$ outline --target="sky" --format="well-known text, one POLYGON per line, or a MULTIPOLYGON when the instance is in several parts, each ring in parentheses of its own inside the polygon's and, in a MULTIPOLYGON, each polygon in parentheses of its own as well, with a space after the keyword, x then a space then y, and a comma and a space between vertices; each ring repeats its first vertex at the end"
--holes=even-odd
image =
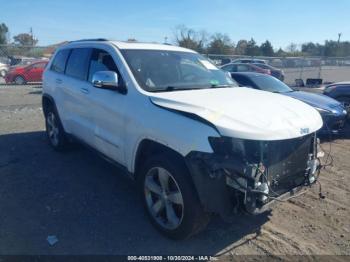
POLYGON ((169 42, 174 42, 174 31, 175 27, 182 24, 199 31, 204 30, 210 33, 218 32, 227 34, 235 44, 238 40, 254 38, 259 44, 269 39, 275 48, 286 48, 291 42, 299 44, 310 41, 322 43, 327 39, 337 40, 338 33, 342 32, 342 40, 350 40, 350 0, 223 0, 149 0, 145 1, 127 0, 122 1, 116 0, 0 0, 0 23, 5 23, 9 28, 11 38, 18 33, 28 32, 32 26, 34 35, 39 39, 38 45, 47 45, 69 40, 74 40, 88 38, 106 38, 116 40, 126 40, 130 38, 148 42, 163 42, 166 36, 169 42))

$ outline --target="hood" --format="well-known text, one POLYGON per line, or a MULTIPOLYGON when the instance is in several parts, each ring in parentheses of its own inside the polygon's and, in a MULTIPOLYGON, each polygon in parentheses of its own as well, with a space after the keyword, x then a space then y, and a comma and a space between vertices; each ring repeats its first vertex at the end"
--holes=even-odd
POLYGON ((319 113, 315 109, 304 103, 292 98, 278 94, 246 88, 215 88, 209 89, 166 92, 153 94, 149 97, 153 103, 159 106, 170 109, 194 114, 208 121, 214 125, 222 136, 227 136, 245 139, 260 140, 277 140, 294 138, 303 136, 316 131, 322 127, 323 123, 319 113))
POLYGON ((316 94, 307 92, 299 91, 296 91, 292 92, 284 93, 284 95, 286 95, 302 101, 314 107, 320 108, 329 111, 331 111, 337 108, 341 107, 341 103, 332 98, 329 97, 322 94, 316 94))

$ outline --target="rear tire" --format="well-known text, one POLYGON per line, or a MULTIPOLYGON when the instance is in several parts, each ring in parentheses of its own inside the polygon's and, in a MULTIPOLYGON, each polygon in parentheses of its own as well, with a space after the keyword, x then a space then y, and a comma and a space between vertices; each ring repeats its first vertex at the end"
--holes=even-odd
POLYGON ((50 144, 55 150, 60 151, 66 150, 69 143, 69 142, 65 133, 62 125, 58 115, 55 109, 52 105, 49 105, 47 109, 45 111, 45 115, 46 133, 50 144))
POLYGON ((152 223, 156 229, 166 236, 173 239, 185 239, 197 233, 206 227, 210 219, 209 214, 204 212, 202 208, 188 171, 184 163, 172 154, 164 153, 165 154, 151 156, 144 164, 141 168, 140 172, 139 181, 140 190, 142 194, 145 209, 152 223))

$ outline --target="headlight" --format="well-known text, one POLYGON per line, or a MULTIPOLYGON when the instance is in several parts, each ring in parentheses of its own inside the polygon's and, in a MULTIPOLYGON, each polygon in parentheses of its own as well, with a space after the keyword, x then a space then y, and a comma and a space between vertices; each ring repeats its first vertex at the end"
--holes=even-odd
MULTIPOLYGON (((243 141, 240 139, 234 139, 227 137, 209 137, 209 142, 214 152, 221 155, 230 155, 233 153, 233 149, 234 145, 235 144, 239 145, 238 148, 242 148, 243 146, 243 141), (235 141, 236 143, 233 142, 235 141)), ((242 150, 243 149, 239 150, 242 151, 242 150)))
POLYGON ((241 159, 251 160, 255 162, 259 161, 260 157, 260 143, 259 141, 234 138, 226 137, 209 137, 209 142, 214 152, 219 155, 226 156, 233 156, 243 158, 241 159))

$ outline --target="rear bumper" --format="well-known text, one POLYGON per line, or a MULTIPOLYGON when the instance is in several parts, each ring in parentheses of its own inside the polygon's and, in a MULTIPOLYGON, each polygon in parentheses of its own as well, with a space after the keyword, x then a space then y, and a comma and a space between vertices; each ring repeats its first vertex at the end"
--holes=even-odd
POLYGON ((5 75, 4 79, 6 83, 12 83, 14 80, 14 75, 10 74, 6 74, 8 75, 5 75))

